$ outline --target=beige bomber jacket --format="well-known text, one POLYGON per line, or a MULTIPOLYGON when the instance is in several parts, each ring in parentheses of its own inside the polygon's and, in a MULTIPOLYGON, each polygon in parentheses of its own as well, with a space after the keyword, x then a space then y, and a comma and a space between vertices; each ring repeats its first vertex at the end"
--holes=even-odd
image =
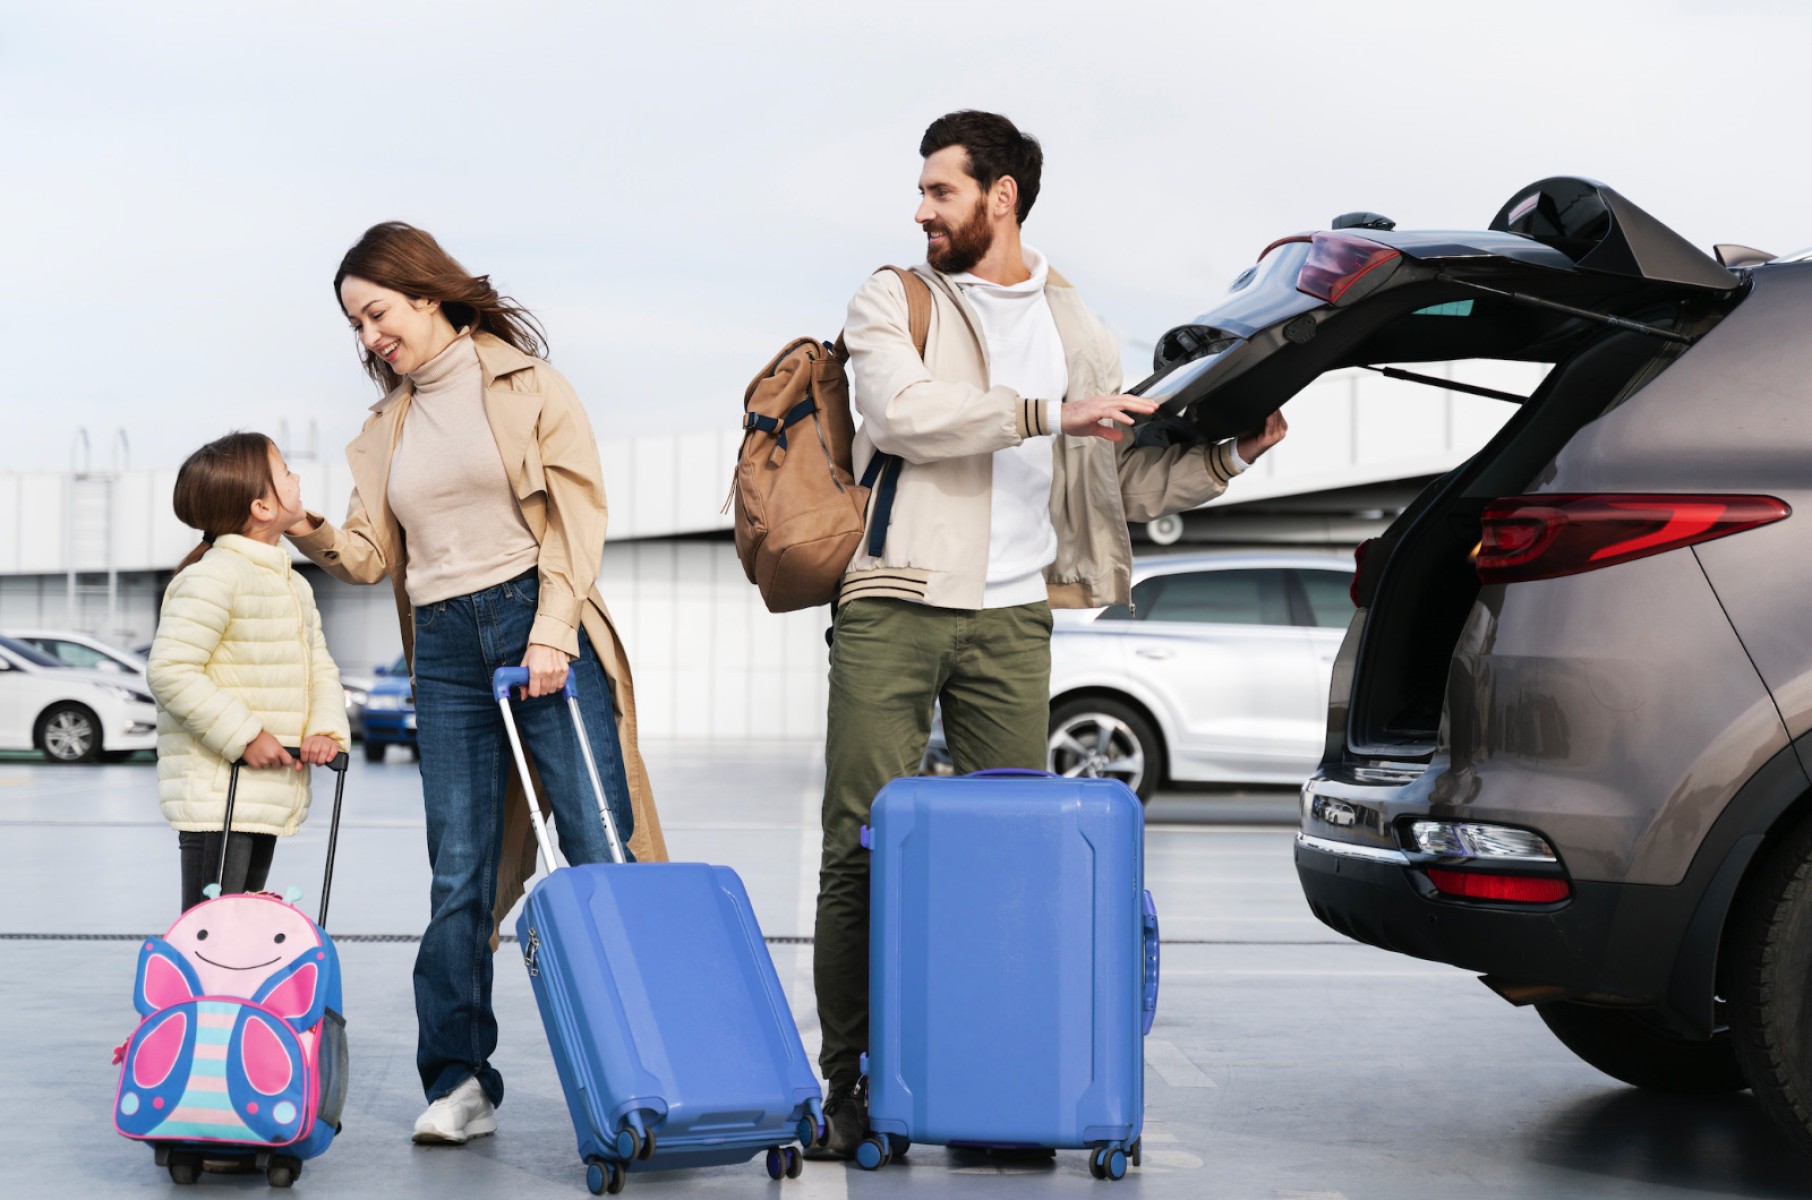
MULTIPOLYGON (((913 270, 930 285, 933 301, 925 355, 920 358, 910 336, 905 286, 891 270, 873 274, 849 304, 844 334, 852 366, 854 404, 863 421, 854 440, 854 466, 859 476, 877 449, 904 459, 882 555, 869 556, 865 540, 841 582, 839 604, 863 597, 905 598, 939 607, 974 609, 982 605, 988 556, 993 453, 1035 436, 1051 436, 1055 463, 1049 510, 1058 540, 1056 559, 1045 575, 1052 607, 1093 607, 1129 601, 1132 550, 1126 522, 1143 522, 1199 505, 1221 494, 1237 472, 1229 442, 1199 447, 1137 447, 1093 437, 1072 437, 1044 427, 1047 397, 1023 398, 1007 387, 993 387, 980 318, 948 278, 923 263, 913 270)), ((1084 307, 1074 288, 1052 268, 1045 291, 1065 353, 1069 389, 1064 401, 1121 393, 1123 382, 1117 341, 1084 307)))
MULTIPOLYGON (((328 653, 311 587, 292 567, 288 550, 235 535, 225 535, 197 562, 177 574, 166 590, 146 675, 158 708, 158 794, 163 815, 177 830, 208 832, 222 829, 230 768, 260 731, 269 731, 281 744, 295 749, 305 737, 325 734, 347 750, 350 742, 344 695, 335 663, 328 653)), ((279 768, 243 769, 234 805, 234 831, 281 835, 293 834, 308 814, 311 771, 279 768)))

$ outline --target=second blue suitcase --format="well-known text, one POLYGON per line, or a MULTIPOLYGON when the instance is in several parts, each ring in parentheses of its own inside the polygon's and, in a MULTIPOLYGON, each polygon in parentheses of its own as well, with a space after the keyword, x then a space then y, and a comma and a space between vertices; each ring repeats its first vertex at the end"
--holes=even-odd
POLYGON ((986 772, 962 778, 902 778, 885 786, 872 808, 870 1041, 866 1062, 872 1137, 858 1148, 858 1163, 874 1170, 913 1142, 963 1146, 1089 1149, 1091 1171, 1099 1178, 1121 1178, 1138 1157, 1143 1115, 1143 1040, 1156 1011, 1159 953, 1156 911, 1143 885, 1143 812, 1137 797, 1116 779, 1062 779, 1040 772, 986 772))
MULTIPOLYGON (((606 807, 599 803, 616 862, 554 869, 530 893, 516 929, 593 1191, 621 1192, 628 1172, 738 1163, 766 1150, 768 1173, 776 1179, 802 1170, 797 1140, 811 1145, 824 1135, 821 1095, 744 887, 733 870, 699 864, 622 864, 621 842, 606 807)), ((494 682, 526 789, 527 771, 507 698, 508 686, 527 682, 521 668, 504 668, 494 682)), ((598 784, 568 676, 567 696, 593 783, 598 784)), ((554 861, 538 808, 533 821, 544 861, 554 861)))

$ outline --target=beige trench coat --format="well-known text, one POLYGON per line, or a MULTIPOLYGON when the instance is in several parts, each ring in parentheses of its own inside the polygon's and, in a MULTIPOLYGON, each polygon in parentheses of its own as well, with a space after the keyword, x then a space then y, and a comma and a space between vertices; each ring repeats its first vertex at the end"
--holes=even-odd
MULTIPOLYGON (((546 362, 523 353, 487 333, 472 335, 481 366, 486 414, 524 518, 540 545, 538 613, 530 639, 578 655, 578 628, 584 627, 609 683, 635 821, 629 847, 639 862, 667 861, 668 854, 638 743, 633 682, 626 653, 595 583, 608 520, 596 441, 582 406, 567 380, 546 362)), ((292 541, 311 560, 338 579, 365 585, 389 577, 393 587, 405 655, 413 667, 413 610, 405 590, 407 555, 404 533, 386 502, 390 462, 414 392, 406 381, 373 406, 373 415, 346 451, 355 486, 344 524, 336 528, 311 511, 308 516, 319 528, 292 541)), ((512 780, 507 798, 494 922, 498 928, 536 869, 535 840, 518 781, 512 780)))

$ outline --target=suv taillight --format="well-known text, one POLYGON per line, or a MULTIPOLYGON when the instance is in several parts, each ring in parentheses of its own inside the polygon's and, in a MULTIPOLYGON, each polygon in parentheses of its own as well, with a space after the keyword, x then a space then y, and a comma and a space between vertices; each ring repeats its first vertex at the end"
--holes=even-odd
POLYGON ((1475 567, 1483 583, 1510 583, 1575 574, 1703 542, 1784 519, 1792 512, 1780 499, 1764 496, 1704 495, 1567 494, 1506 498, 1487 504, 1482 516, 1482 540, 1475 567))
POLYGON ((1400 251, 1376 242, 1346 234, 1321 232, 1313 234, 1310 252, 1299 272, 1296 290, 1336 305, 1364 276, 1401 260, 1400 251))

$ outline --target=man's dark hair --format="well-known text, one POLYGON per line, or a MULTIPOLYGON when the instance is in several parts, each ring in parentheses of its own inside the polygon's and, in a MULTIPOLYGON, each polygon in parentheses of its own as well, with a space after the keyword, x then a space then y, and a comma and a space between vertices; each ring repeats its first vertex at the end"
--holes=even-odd
POLYGON ((973 110, 963 110, 941 116, 930 125, 921 140, 919 149, 922 159, 951 146, 962 146, 968 154, 968 171, 985 193, 1002 177, 1011 176, 1018 185, 1017 219, 1023 226, 1039 193, 1043 155, 1039 141, 1021 131, 1003 115, 973 110))

